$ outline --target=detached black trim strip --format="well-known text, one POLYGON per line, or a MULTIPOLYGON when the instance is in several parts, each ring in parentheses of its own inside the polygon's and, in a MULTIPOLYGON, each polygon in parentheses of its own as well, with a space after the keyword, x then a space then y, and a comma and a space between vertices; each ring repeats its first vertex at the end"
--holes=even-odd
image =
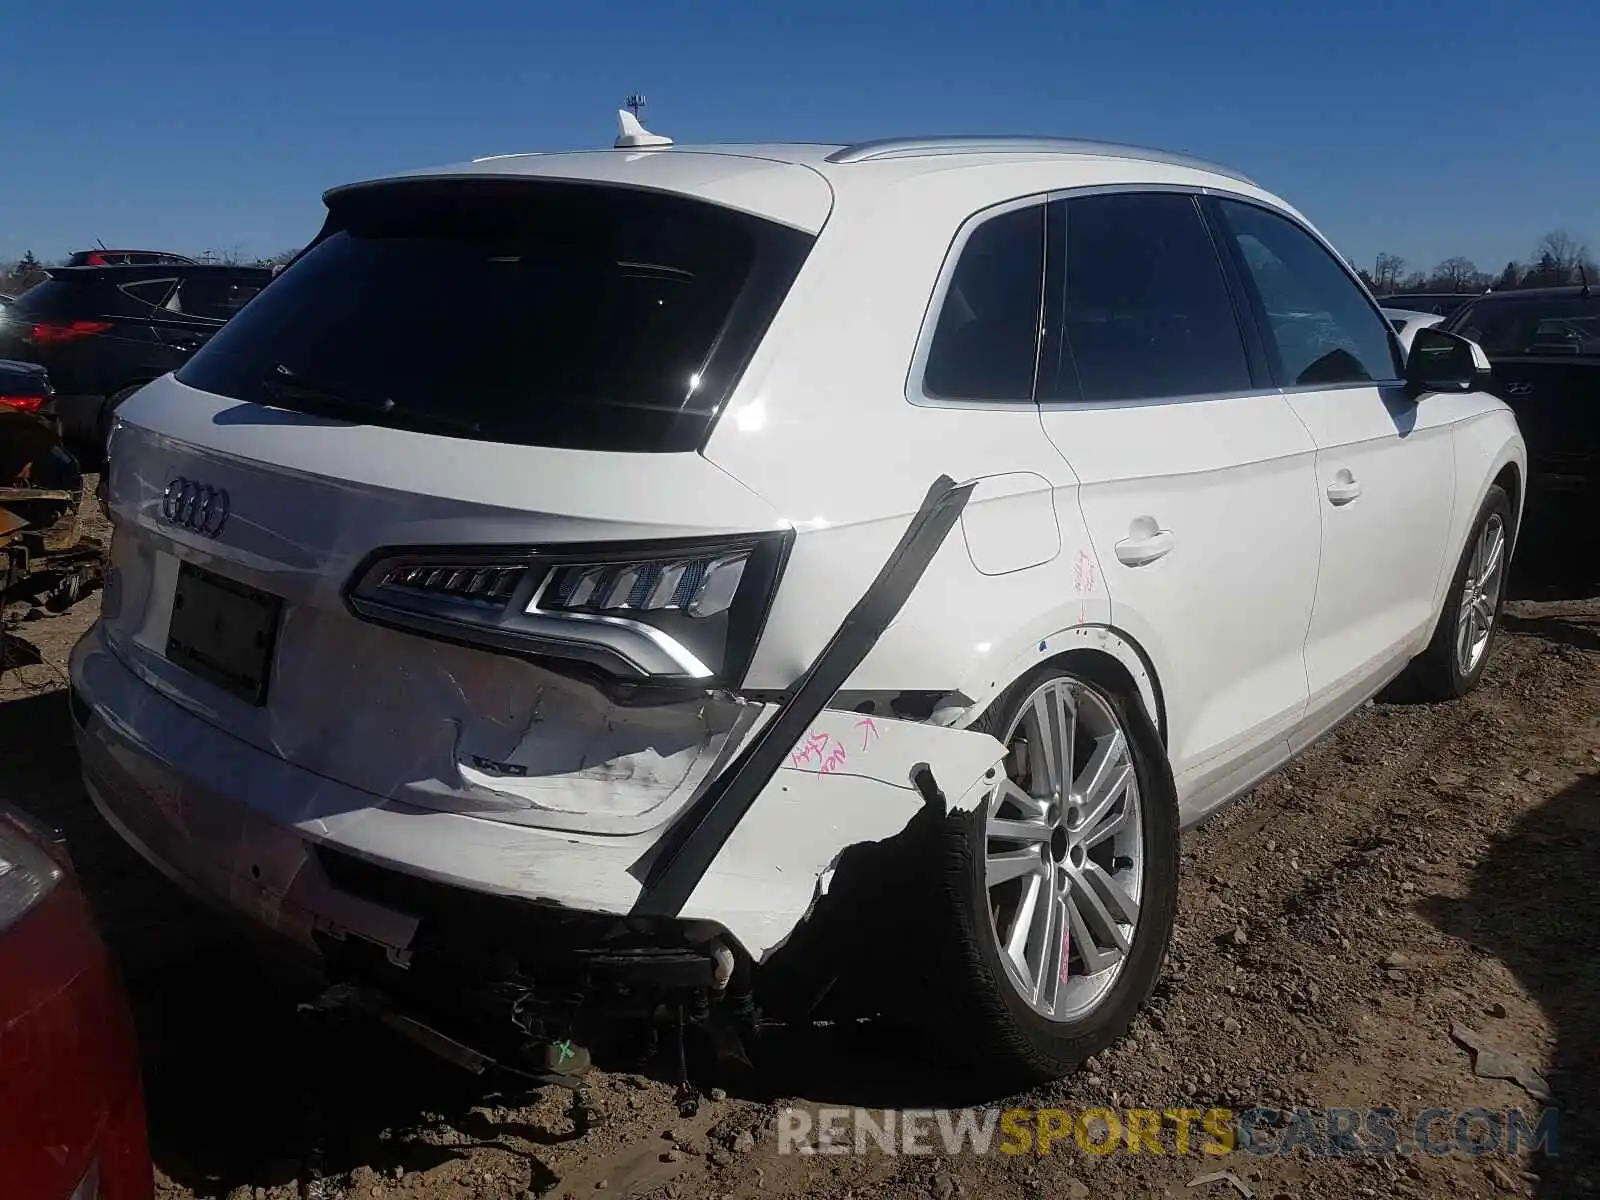
POLYGON ((897 544, 875 578, 769 722, 707 787, 698 800, 669 828, 646 875, 644 889, 630 913, 637 916, 676 917, 756 799, 797 742, 864 659, 900 611, 958 519, 977 482, 959 484, 943 474, 933 484, 897 544))

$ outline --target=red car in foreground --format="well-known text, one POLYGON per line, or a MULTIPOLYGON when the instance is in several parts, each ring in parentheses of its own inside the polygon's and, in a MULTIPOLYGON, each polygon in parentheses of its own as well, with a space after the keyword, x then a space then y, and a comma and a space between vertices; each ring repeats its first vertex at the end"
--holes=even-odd
POLYGON ((150 1200, 153 1188, 135 1032, 121 987, 59 837, 0 803, 0 1195, 6 1200, 150 1200))

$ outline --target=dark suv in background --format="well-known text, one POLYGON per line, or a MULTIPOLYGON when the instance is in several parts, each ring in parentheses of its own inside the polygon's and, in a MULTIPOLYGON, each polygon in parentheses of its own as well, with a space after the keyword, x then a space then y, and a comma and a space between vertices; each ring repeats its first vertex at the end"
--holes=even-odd
POLYGON ((1454 293, 1420 292, 1416 293, 1392 293, 1378 298, 1380 305, 1386 308, 1435 314, 1448 317, 1482 293, 1454 293))
POLYGON ((65 437, 86 465, 101 462, 113 412, 124 399, 146 383, 179 367, 273 277, 269 269, 176 263, 135 266, 87 266, 51 268, 43 280, 0 311, 0 358, 35 362, 47 367, 57 394, 56 404, 65 437))
POLYGON ((1586 286, 1566 286, 1498 292, 1481 296, 1438 327, 1479 343, 1494 372, 1488 388, 1513 409, 1525 438, 1529 455, 1525 528, 1518 545, 1519 561, 1532 561, 1568 576, 1575 567, 1588 579, 1600 580, 1600 393, 1600 295, 1586 286))

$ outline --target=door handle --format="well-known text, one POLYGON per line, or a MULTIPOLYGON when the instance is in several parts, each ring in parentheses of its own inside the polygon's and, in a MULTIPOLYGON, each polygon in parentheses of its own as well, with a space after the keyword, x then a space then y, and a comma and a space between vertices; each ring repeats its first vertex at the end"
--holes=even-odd
POLYGON ((1167 554, 1175 544, 1175 537, 1170 530, 1158 530, 1116 542, 1113 548, 1118 560, 1125 565, 1135 568, 1153 562, 1167 554))
POLYGON ((1354 478, 1348 470, 1341 470, 1326 490, 1329 501, 1338 507, 1350 503, 1362 494, 1362 484, 1354 478))

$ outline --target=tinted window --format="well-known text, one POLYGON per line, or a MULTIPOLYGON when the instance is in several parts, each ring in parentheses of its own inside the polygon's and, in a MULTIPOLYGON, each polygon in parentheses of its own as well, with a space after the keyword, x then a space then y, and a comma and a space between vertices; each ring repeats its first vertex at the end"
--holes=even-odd
POLYGON ((207 275, 182 279, 177 291, 165 305, 169 310, 191 316, 220 321, 227 321, 254 296, 261 290, 259 285, 242 283, 223 275, 207 275))
POLYGON ((1600 296, 1565 295, 1527 296, 1510 295, 1490 300, 1481 300, 1461 312, 1443 327, 1478 342, 1490 356, 1503 357, 1574 354, 1588 356, 1600 354, 1600 296))
POLYGON ((94 291, 80 282, 52 279, 45 279, 18 295, 13 302, 13 310, 18 316, 51 319, 68 314, 82 315, 100 307, 94 303, 94 291))
POLYGON ((1233 201, 1219 201, 1219 206, 1241 252, 1245 270, 1258 296, 1268 327, 1269 353, 1275 352, 1277 378, 1283 386, 1334 384, 1395 379, 1402 374, 1394 355, 1387 325, 1352 278, 1316 239, 1289 219, 1256 206, 1233 201))
POLYGON ((1109 401, 1248 391, 1253 386, 1243 341, 1217 254, 1193 198, 1174 192, 1083 197, 1065 202, 1065 254, 1062 287, 1063 346, 1051 385, 1041 399, 1109 401))
POLYGON ((143 281, 121 285, 121 290, 135 299, 152 306, 161 306, 174 286, 174 279, 160 279, 143 281))
POLYGON ((1041 203, 989 218, 973 229, 963 247, 945 295, 924 371, 923 390, 930 397, 969 400, 1032 400, 1038 344, 1043 284, 1045 206, 1041 203))
POLYGON ((759 339, 813 240, 805 234, 704 202, 629 189, 564 183, 396 184, 335 198, 331 232, 285 271, 180 371, 182 381, 213 393, 357 421, 529 445, 651 451, 693 449, 708 431, 728 388, 759 339))

